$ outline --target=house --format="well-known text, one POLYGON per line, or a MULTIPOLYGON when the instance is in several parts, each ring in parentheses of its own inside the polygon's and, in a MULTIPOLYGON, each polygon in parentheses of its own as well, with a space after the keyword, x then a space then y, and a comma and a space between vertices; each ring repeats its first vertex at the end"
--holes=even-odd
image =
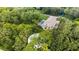
POLYGON ((50 17, 46 20, 42 20, 38 25, 39 25, 44 29, 50 29, 57 28, 59 23, 60 22, 56 19, 59 17, 53 16, 48 16, 50 17))

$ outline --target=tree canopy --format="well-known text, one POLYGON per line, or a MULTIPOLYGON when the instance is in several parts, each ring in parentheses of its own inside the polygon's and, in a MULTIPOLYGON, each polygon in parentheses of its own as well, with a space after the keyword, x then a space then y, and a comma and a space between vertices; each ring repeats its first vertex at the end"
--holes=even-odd
POLYGON ((0 10, 0 49, 6 51, 79 51, 79 8, 77 7, 38 7, 40 8, 34 7, 1 7, 0 10), (57 19, 59 22, 60 23, 55 25, 57 25, 57 28, 50 29, 50 28, 47 29, 43 29, 40 25, 37 24, 43 20, 47 21, 46 20, 50 17, 48 16, 54 16, 58 17, 57 19), (37 38, 33 37, 31 42, 29 44, 28 42, 28 38, 33 34, 34 34, 37 33, 40 35, 37 38))

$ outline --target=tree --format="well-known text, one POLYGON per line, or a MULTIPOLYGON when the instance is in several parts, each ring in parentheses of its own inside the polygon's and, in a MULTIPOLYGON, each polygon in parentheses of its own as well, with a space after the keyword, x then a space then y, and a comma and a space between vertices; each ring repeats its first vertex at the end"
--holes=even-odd
POLYGON ((44 43, 42 43, 38 42, 38 39, 34 38, 31 43, 30 43, 22 50, 25 51, 48 51, 48 44, 44 43))
POLYGON ((33 25, 20 24, 20 25, 13 24, 7 23, 2 23, 0 29, 1 27, 0 34, 0 44, 2 48, 2 49, 7 50, 14 50, 18 51, 16 50, 20 51, 21 50, 27 45, 28 41, 29 40, 27 40, 30 35, 38 31, 38 29, 35 29, 33 25))
POLYGON ((46 19, 48 17, 46 16, 40 12, 41 11, 34 9, 36 8, 21 8, 17 7, 19 8, 1 8, 0 11, 0 21, 3 22, 7 22, 17 24, 26 23, 24 24, 28 24, 31 23, 29 24, 33 23, 37 23, 43 19, 46 19))
POLYGON ((3 27, 2 28, 0 28, 0 47, 2 47, 3 50, 13 50, 12 46, 13 46, 14 42, 15 41, 14 38, 16 35, 13 34, 17 32, 12 27, 14 27, 15 28, 14 25, 8 24, 7 22, 6 24, 3 24, 3 27), (13 26, 11 27, 11 26, 13 26))
POLYGON ((19 50, 18 51, 21 50, 27 45, 28 41, 29 40, 27 40, 29 36, 33 33, 32 30, 32 26, 30 25, 20 24, 19 26, 18 24, 17 30, 18 34, 15 39, 15 42, 13 46, 14 50, 17 50, 15 51, 19 50))
POLYGON ((71 8, 65 8, 64 12, 66 16, 67 17, 71 19, 74 19, 79 17, 79 8, 75 7, 76 8, 69 7, 71 8))
POLYGON ((31 50, 38 51, 46 51, 50 50, 50 47, 52 46, 50 46, 52 38, 52 34, 51 36, 52 32, 48 30, 47 30, 45 31, 44 31, 40 33, 39 32, 39 36, 40 37, 36 38, 35 37, 31 39, 33 40, 22 50, 27 51, 29 50, 30 52, 31 50))
POLYGON ((57 50, 55 51, 61 51, 66 49, 69 41, 68 35, 69 35, 72 28, 72 23, 73 25, 72 21, 68 20, 70 19, 64 18, 59 18, 61 19, 60 22, 59 27, 56 29, 52 31, 54 31, 53 35, 54 39, 52 41, 52 45, 51 50, 55 50, 53 51, 57 50), (67 45, 66 43, 67 41, 67 45), (64 43, 65 43, 65 44, 64 45, 64 43))
POLYGON ((43 6, 41 11, 46 14, 57 16, 62 15, 64 15, 64 8, 58 7, 44 7, 43 9, 43 6))

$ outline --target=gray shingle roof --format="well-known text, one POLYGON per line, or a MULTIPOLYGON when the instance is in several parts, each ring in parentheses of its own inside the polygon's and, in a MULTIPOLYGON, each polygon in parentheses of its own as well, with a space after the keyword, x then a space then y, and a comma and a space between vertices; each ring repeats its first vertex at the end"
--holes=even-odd
POLYGON ((59 17, 53 16, 49 16, 49 17, 46 21, 42 22, 44 23, 39 26, 42 26, 43 29, 46 29, 44 28, 49 29, 53 29, 55 26, 56 28, 58 23, 59 25, 59 21, 57 21, 57 18, 59 17))

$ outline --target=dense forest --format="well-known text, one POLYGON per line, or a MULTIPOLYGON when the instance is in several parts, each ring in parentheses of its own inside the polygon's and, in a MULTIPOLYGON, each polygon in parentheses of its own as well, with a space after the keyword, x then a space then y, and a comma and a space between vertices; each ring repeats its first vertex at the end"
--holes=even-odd
POLYGON ((0 50, 3 51, 79 51, 79 8, 75 7, 1 7, 0 10, 0 50), (56 19, 60 22, 59 23, 57 28, 50 29, 48 28, 43 29, 40 25, 37 24, 39 23, 43 20, 46 21, 49 17, 50 16, 54 16, 59 17, 56 19), (28 43, 29 40, 27 39, 32 35, 36 33, 40 34, 37 36, 38 35, 32 36, 34 37, 30 39, 32 40, 28 43), (35 37, 36 36, 38 37, 35 37))

